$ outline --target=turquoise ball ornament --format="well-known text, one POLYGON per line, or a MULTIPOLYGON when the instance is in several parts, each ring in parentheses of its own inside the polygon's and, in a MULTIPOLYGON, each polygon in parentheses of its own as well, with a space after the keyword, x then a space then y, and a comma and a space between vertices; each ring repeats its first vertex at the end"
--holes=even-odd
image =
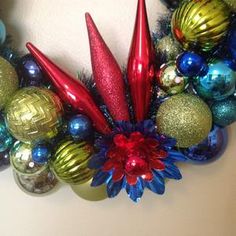
POLYGON ((14 143, 14 139, 8 131, 5 124, 4 120, 0 120, 0 152, 3 152, 12 147, 14 143))
POLYGON ((209 70, 207 74, 205 76, 199 77, 194 78, 193 82, 194 88, 198 95, 202 98, 206 100, 221 100, 225 99, 234 93, 235 89, 236 81, 236 73, 223 62, 218 60, 219 61, 214 61, 209 64, 209 70))
POLYGON ((218 101, 212 104, 211 109, 213 116, 214 123, 220 126, 224 127, 229 125, 236 121, 236 98, 230 98, 222 101, 218 101))
POLYGON ((6 29, 5 25, 1 19, 0 21, 0 44, 3 44, 5 42, 6 38, 6 29))

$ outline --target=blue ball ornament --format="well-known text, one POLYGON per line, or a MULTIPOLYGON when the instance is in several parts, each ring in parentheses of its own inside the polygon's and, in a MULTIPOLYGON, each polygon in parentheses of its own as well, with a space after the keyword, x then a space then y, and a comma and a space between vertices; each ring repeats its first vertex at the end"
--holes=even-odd
POLYGON ((203 76, 207 74, 208 70, 208 66, 206 63, 204 58, 199 55, 195 53, 189 52, 185 52, 180 55, 179 55, 177 59, 176 64, 178 70, 183 76, 188 77, 203 76))
POLYGON ((6 38, 6 29, 5 25, 1 19, 0 21, 0 44, 3 44, 5 42, 6 38))
POLYGON ((45 77, 40 67, 35 60, 29 53, 21 58, 18 64, 17 69, 20 75, 21 79, 21 87, 36 86, 36 87, 42 85, 45 81, 44 77, 45 77))
POLYGON ((233 59, 236 60, 236 27, 234 27, 234 29, 233 27, 231 31, 230 31, 227 43, 227 48, 228 46, 229 52, 230 52, 233 59))
POLYGON ((45 164, 50 159, 51 155, 50 149, 49 149, 48 145, 44 144, 39 144, 34 147, 33 146, 32 153, 32 160, 36 163, 41 164, 45 164))
POLYGON ((215 160, 222 155, 227 145, 227 142, 228 138, 226 129, 223 129, 217 126, 214 126, 212 130, 204 141, 197 145, 195 145, 187 149, 183 150, 183 152, 187 158, 191 161, 198 163, 206 163, 215 160))
POLYGON ((73 117, 68 121, 68 132, 73 138, 80 139, 85 139, 91 136, 91 135, 93 131, 92 125, 90 121, 86 116, 82 115, 77 115, 73 117))
POLYGON ((209 69, 208 73, 204 76, 196 77, 193 81, 193 85, 195 90, 199 96, 206 100, 222 100, 228 97, 233 94, 235 90, 236 80, 236 72, 235 72, 230 68, 222 61, 217 60, 212 62, 209 65, 209 69))
POLYGON ((0 152, 3 152, 12 147, 14 143, 14 139, 9 132, 6 127, 4 120, 0 120, 0 152))
POLYGON ((229 125, 236 121, 236 98, 233 97, 222 101, 220 101, 216 102, 212 104, 211 109, 213 115, 213 119, 214 123, 220 126, 224 127, 229 125))

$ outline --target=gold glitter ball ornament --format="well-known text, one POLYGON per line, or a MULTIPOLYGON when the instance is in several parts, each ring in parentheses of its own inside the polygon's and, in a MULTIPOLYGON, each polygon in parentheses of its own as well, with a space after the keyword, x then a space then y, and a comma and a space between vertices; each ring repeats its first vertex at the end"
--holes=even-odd
POLYGON ((226 3, 222 0, 202 0, 198 1, 194 0, 186 0, 188 1, 183 1, 181 5, 177 8, 172 17, 172 22, 171 22, 173 34, 177 40, 181 43, 184 49, 199 49, 203 51, 208 51, 210 50, 222 41, 228 30, 230 22, 230 11, 226 3))
POLYGON ((6 104, 18 88, 19 85, 18 78, 17 74, 13 66, 7 61, 4 58, 0 57, 0 109, 4 108, 6 104))
POLYGON ((58 97, 54 93, 47 89, 34 87, 29 87, 18 90, 6 107, 5 111, 6 115, 6 120, 7 126, 11 134, 17 139, 21 141, 30 143, 52 138, 58 134, 62 122, 63 108, 61 103, 58 97))
POLYGON ((186 148, 197 144, 204 140, 208 135, 212 127, 212 114, 207 104, 195 95, 181 93, 181 94, 173 96, 160 105, 157 114, 157 128, 159 133, 164 134, 173 138, 177 139, 177 146, 182 148, 186 148))
POLYGON ((50 160, 50 165, 53 171, 60 181, 70 184, 81 184, 86 182, 93 177, 94 171, 88 168, 88 162, 90 158, 93 153, 93 149, 92 146, 85 142, 75 142, 70 140, 68 141, 63 141, 58 147, 51 161, 50 160))
POLYGON ((225 3, 229 6, 231 10, 236 12, 236 0, 224 0, 225 3))

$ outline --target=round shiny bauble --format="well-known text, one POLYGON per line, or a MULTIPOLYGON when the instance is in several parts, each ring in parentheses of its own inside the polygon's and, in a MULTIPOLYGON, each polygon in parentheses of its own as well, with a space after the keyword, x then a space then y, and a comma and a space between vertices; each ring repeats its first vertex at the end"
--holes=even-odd
POLYGON ((91 156, 93 154, 93 150, 92 146, 85 142, 75 142, 70 140, 68 141, 64 141, 57 147, 56 151, 51 160, 50 163, 52 169, 60 181, 70 184, 81 184, 86 182, 91 179, 94 173, 95 172, 87 167, 91 156))
POLYGON ((0 120, 0 152, 2 152, 6 151, 6 150, 11 148, 14 142, 14 140, 10 133, 8 131, 5 125, 5 122, 2 120, 0 120))
POLYGON ((213 115, 213 119, 214 123, 220 126, 224 127, 229 125, 236 121, 236 98, 232 98, 234 97, 221 101, 218 101, 212 104, 211 109, 213 115))
POLYGON ((165 4, 168 9, 172 10, 176 9, 181 1, 182 0, 161 0, 162 3, 165 4))
POLYGON ((30 175, 23 175, 13 170, 13 172, 14 178, 16 182, 20 189, 26 193, 34 196, 43 195, 47 194, 53 190, 54 190, 57 185, 58 181, 55 176, 50 170, 49 168, 48 168, 41 172, 41 173, 29 176, 30 175))
POLYGON ((78 139, 85 139, 89 137, 90 137, 93 132, 92 124, 88 117, 87 117, 83 115, 75 115, 77 116, 73 116, 68 122, 68 132, 73 138, 78 139))
POLYGON ((42 165, 43 164, 47 163, 49 160, 51 156, 51 151, 49 150, 49 146, 45 144, 39 144, 35 146, 32 149, 32 158, 34 162, 42 165))
POLYGON ((10 157, 9 150, 7 150, 5 151, 0 153, 0 171, 1 171, 7 168, 10 164, 10 157))
POLYGON ((210 131, 212 126, 212 115, 210 110, 207 104, 202 101, 201 99, 196 96, 190 94, 186 94, 182 93, 171 97, 163 103, 160 106, 157 113, 157 120, 156 118, 158 133, 166 135, 176 139, 178 147, 186 148, 194 145, 199 143, 205 139, 210 131))
POLYGON ((18 141, 14 144, 14 145, 10 152, 10 157, 11 165, 16 172, 20 174, 27 175, 32 175, 39 174, 47 168, 47 166, 46 164, 42 165, 35 163, 32 158, 32 147, 30 144, 22 143, 18 141))
POLYGON ((5 42, 6 38, 6 29, 5 25, 1 19, 0 21, 0 44, 3 44, 5 42))
POLYGON ((182 51, 180 44, 170 36, 165 36, 157 42, 155 46, 158 58, 160 58, 160 59, 162 62, 163 63, 169 62, 171 60, 175 60, 176 58, 182 51))
POLYGON ((230 52, 233 59, 236 60, 236 27, 232 27, 232 29, 230 30, 227 42, 227 47, 229 51, 230 52))
POLYGON ((227 144, 227 133, 226 129, 219 128, 218 126, 214 126, 212 130, 209 134, 208 137, 199 144, 191 147, 187 149, 183 150, 183 153, 191 160, 195 162, 203 163, 215 160, 217 158, 223 153, 227 144))
POLYGON ((205 61, 204 58, 197 54, 192 52, 185 52, 180 55, 179 55, 177 59, 176 64, 178 70, 182 75, 187 77, 204 76, 207 74, 208 70, 208 66, 205 61))
POLYGON ((8 104, 5 111, 6 115, 6 122, 9 130, 12 135, 17 139, 23 142, 35 142, 43 140, 52 138, 58 134, 62 122, 63 108, 61 103, 58 97, 54 93, 49 90, 42 88, 32 87, 28 87, 19 90, 8 104))
POLYGON ((207 100, 221 100, 226 98, 233 94, 235 90, 236 80, 236 72, 235 72, 231 69, 222 61, 214 61, 209 64, 209 69, 208 73, 204 76, 200 77, 196 77, 193 82, 194 88, 200 97, 207 100))
POLYGON ((12 97, 18 88, 18 77, 16 72, 13 66, 7 61, 1 57, 0 58, 0 109, 4 108, 6 104, 12 97))
POLYGON ((189 78, 178 75, 178 73, 176 69, 176 66, 174 62, 171 62, 167 64, 162 66, 158 74, 158 86, 170 95, 174 95, 183 92, 186 87, 188 83, 188 79, 189 78))
POLYGON ((222 0, 229 6, 230 10, 231 10, 236 12, 236 1, 234 0, 222 0))
POLYGON ((79 185, 71 185, 72 190, 81 198, 85 200, 92 201, 100 201, 105 199, 108 198, 106 190, 106 185, 102 185, 97 187, 91 187, 92 179, 87 182, 79 185))
POLYGON ((229 28, 230 20, 230 11, 225 3, 221 0, 203 0, 199 1, 193 0, 189 0, 187 1, 183 1, 179 7, 177 8, 172 17, 172 22, 171 22, 173 34, 177 40, 181 43, 184 49, 196 49, 204 51, 208 51, 212 49, 222 41, 227 32, 229 28))
POLYGON ((43 84, 45 79, 43 78, 45 77, 40 67, 32 56, 33 55, 27 54, 21 58, 18 64, 17 69, 20 75, 21 79, 21 87, 35 86, 37 87, 43 84))

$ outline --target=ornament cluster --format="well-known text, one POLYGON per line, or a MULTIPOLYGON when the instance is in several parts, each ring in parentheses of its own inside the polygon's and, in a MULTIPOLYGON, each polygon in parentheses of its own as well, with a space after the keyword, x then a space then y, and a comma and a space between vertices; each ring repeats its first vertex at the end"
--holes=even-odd
POLYGON ((33 194, 44 194, 54 189, 58 182, 68 183, 77 195, 92 202, 117 196, 123 188, 135 203, 142 197, 145 188, 157 194, 164 194, 166 179, 180 180, 182 177, 176 162, 205 163, 220 157, 227 145, 227 132, 225 127, 236 121, 236 100, 235 96, 236 76, 236 18, 234 12, 236 8, 234 1, 226 0, 206 0, 162 1, 170 10, 169 15, 159 20, 159 30, 151 36, 148 21, 145 0, 138 0, 136 19, 126 73, 122 71, 111 51, 106 44, 89 13, 85 15, 89 38, 93 75, 90 81, 74 78, 61 69, 35 46, 29 42, 26 45, 30 53, 21 57, 8 46, 5 25, 0 20, 0 106, 1 110, 0 129, 0 165, 2 169, 11 164, 16 182, 23 191, 33 194))

